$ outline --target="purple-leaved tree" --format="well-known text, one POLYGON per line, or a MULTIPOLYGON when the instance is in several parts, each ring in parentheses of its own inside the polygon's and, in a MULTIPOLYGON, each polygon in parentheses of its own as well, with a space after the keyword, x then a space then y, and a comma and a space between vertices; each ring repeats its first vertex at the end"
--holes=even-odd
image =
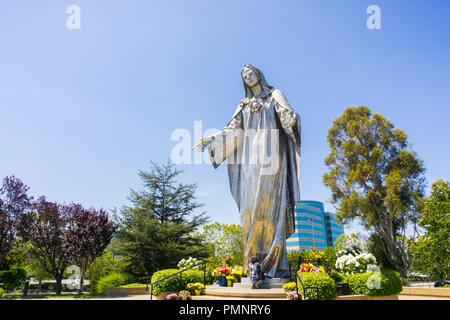
POLYGON ((12 248, 14 240, 16 239, 18 234, 17 230, 19 226, 18 223, 23 216, 27 214, 31 207, 33 198, 27 194, 29 189, 20 179, 13 176, 3 178, 3 183, 0 189, 0 270, 4 269, 8 269, 8 262, 6 258, 7 254, 12 248))
POLYGON ((61 294, 61 285, 64 272, 69 262, 65 250, 66 232, 69 219, 63 206, 57 203, 47 201, 43 195, 35 201, 33 205, 33 210, 26 215, 22 217, 20 225, 20 232, 24 240, 28 240, 32 245, 30 251, 32 258, 36 259, 43 269, 54 277, 56 281, 56 294, 61 294))
POLYGON ((81 274, 79 294, 82 294, 84 277, 88 267, 96 258, 102 254, 109 243, 116 228, 115 224, 109 220, 107 212, 102 209, 98 210, 90 209, 85 209, 81 204, 72 204, 64 208, 68 217, 68 225, 66 233, 66 240, 63 247, 68 260, 72 264, 77 265, 80 269, 81 274))

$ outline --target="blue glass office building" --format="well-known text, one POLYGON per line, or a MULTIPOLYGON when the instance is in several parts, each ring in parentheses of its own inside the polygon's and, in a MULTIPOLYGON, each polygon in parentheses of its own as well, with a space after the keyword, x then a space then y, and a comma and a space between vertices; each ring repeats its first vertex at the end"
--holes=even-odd
POLYGON ((298 250, 307 250, 315 247, 316 249, 321 250, 333 245, 334 242, 340 234, 344 233, 342 226, 338 225, 335 220, 333 214, 324 211, 324 206, 322 202, 316 201, 309 201, 303 200, 298 202, 295 209, 295 233, 286 241, 287 251, 298 250))
POLYGON ((333 246, 334 243, 341 234, 344 234, 344 230, 342 226, 337 223, 334 217, 334 214, 329 212, 325 212, 324 215, 325 219, 325 223, 327 236, 328 246, 333 246))

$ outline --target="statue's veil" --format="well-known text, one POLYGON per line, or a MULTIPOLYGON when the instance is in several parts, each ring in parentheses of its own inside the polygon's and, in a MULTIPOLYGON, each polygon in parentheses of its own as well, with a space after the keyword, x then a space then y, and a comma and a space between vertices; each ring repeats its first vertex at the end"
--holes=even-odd
MULTIPOLYGON (((259 79, 261 87, 263 88, 263 91, 262 96, 266 96, 267 95, 273 90, 273 86, 269 85, 266 80, 263 74, 258 68, 251 64, 247 64, 242 68, 241 72, 241 76, 242 78, 242 73, 245 69, 249 68, 253 70, 257 75, 259 79)), ((244 80, 245 79, 242 79, 245 91, 245 97, 243 98, 247 98, 249 99, 253 97, 253 93, 250 87, 248 87, 244 80)))

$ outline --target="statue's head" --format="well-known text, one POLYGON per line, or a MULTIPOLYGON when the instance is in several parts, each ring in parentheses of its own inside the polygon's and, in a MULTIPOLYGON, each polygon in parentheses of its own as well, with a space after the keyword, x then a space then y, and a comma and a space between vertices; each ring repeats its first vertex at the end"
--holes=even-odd
POLYGON ((241 74, 245 90, 245 97, 250 99, 253 95, 251 88, 259 84, 264 92, 263 96, 266 95, 272 91, 273 87, 267 83, 262 72, 258 68, 251 64, 247 64, 241 69, 241 74))
POLYGON ((247 65, 245 66, 244 66, 241 72, 241 75, 243 80, 247 86, 252 87, 253 87, 259 83, 260 83, 260 77, 258 73, 252 65, 247 65))

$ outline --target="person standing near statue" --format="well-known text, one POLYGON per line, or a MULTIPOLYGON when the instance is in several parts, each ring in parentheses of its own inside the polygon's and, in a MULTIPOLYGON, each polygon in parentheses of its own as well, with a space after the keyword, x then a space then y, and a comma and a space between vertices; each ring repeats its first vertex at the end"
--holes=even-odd
MULTIPOLYGON (((299 181, 301 137, 300 116, 293 110, 282 92, 267 83, 262 72, 252 64, 246 64, 241 71, 245 94, 227 126, 212 136, 199 139, 193 147, 195 151, 201 152, 207 149, 213 166, 216 168, 226 160, 228 169, 230 190, 239 210, 241 227, 243 232, 244 261, 249 261, 254 255, 261 263, 262 271, 270 278, 281 278, 290 276, 286 252, 286 239, 291 236, 295 229, 294 214, 295 205, 300 199, 299 181)), ((245 265, 244 272, 248 269, 249 265, 245 265)))

